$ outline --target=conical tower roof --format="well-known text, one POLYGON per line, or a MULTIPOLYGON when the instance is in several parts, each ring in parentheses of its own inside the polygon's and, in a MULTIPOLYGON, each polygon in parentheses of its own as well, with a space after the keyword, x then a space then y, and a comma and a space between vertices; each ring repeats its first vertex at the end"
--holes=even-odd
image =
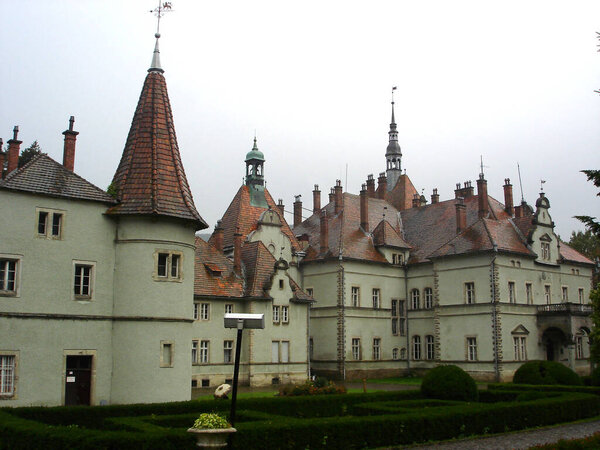
POLYGON ((177 142, 171 108, 165 79, 159 64, 155 63, 154 58, 152 67, 148 71, 133 119, 121 160, 112 182, 119 204, 109 209, 108 214, 131 215, 149 215, 168 216, 193 221, 197 230, 209 227, 196 210, 183 166, 177 142))

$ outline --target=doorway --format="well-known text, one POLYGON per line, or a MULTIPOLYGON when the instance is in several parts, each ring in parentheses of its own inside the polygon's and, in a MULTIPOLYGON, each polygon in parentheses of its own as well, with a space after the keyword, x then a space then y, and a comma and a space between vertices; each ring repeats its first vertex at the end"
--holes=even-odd
POLYGON ((78 355, 66 355, 66 362, 65 389, 65 405, 90 405, 91 390, 92 360, 93 356, 89 355, 82 356, 78 355))

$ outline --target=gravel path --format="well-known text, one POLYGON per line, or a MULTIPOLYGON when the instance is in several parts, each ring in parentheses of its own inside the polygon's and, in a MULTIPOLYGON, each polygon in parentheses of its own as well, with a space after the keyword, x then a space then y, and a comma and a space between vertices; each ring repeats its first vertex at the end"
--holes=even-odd
POLYGON ((576 439, 586 437, 600 431, 600 419, 588 422, 550 427, 528 431, 518 432, 490 437, 472 438, 437 444, 424 444, 417 446, 402 448, 414 448, 420 450, 436 449, 453 450, 473 450, 477 449, 496 450, 500 450, 527 449, 536 445, 555 443, 562 439, 576 439))

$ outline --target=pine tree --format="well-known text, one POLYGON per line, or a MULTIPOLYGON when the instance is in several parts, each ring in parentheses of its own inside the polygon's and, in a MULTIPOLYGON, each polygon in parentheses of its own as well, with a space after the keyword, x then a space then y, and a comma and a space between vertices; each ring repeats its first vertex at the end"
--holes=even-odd
POLYGON ((22 151, 19 157, 18 166, 20 168, 26 164, 37 155, 42 153, 42 150, 37 140, 35 140, 30 146, 22 151))

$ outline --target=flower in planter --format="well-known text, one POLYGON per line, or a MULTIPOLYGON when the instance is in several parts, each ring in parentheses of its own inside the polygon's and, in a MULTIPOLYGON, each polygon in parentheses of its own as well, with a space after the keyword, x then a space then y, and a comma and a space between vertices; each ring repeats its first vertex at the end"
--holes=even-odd
POLYGON ((199 429, 221 429, 230 428, 231 426, 227 420, 224 417, 217 413, 202 413, 194 423, 192 428, 199 429))

